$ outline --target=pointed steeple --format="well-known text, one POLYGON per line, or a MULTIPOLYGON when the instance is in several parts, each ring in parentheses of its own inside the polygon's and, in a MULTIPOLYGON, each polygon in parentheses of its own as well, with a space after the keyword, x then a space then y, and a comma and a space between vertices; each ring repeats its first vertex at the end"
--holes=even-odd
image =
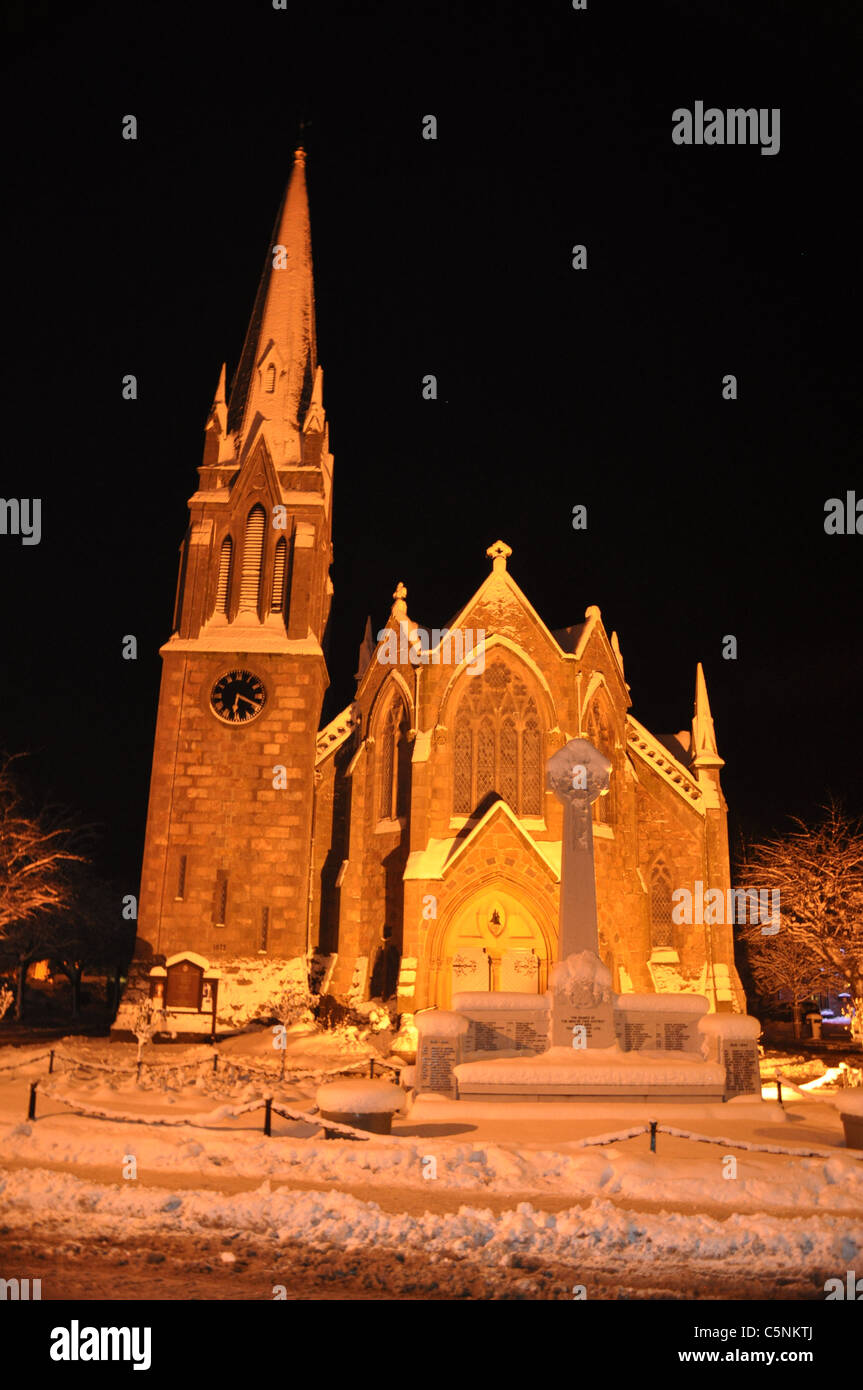
POLYGON ((300 433, 311 401, 317 366, 312 255, 304 151, 301 147, 295 153, 293 169, 274 228, 241 358, 232 386, 228 412, 228 429, 238 434, 238 454, 243 454, 262 423, 276 468, 301 461, 300 433))
POLYGON ((702 664, 697 664, 694 712, 692 724, 692 765, 696 768, 718 768, 724 766, 724 761, 718 754, 716 739, 702 664))

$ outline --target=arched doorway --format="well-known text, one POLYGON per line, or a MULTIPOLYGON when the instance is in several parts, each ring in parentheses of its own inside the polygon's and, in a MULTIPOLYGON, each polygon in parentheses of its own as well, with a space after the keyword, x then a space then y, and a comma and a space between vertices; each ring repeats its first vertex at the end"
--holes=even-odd
POLYGON ((541 916, 516 886, 506 883, 495 883, 478 889, 465 900, 456 904, 441 926, 440 945, 432 1001, 442 1008, 450 1008, 454 989, 529 992, 541 993, 547 988, 550 948, 548 936, 540 920, 541 916))

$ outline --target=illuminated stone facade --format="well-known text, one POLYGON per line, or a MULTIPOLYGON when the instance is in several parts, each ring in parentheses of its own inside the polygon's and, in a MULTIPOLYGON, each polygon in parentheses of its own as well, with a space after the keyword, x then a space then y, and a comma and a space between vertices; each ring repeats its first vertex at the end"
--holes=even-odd
POLYGON ((515 582, 504 542, 490 546, 488 577, 443 634, 416 626, 401 583, 380 641, 365 633, 354 702, 319 732, 327 674, 321 647, 330 605, 332 462, 315 344, 312 266, 302 154, 298 152, 229 402, 222 377, 207 427, 204 457, 182 553, 174 632, 165 647, 141 896, 139 934, 160 956, 193 950, 217 964, 232 957, 336 955, 330 988, 337 996, 397 996, 400 1011, 450 1003, 452 987, 543 990, 557 953, 562 807, 545 785, 545 761, 571 738, 586 737, 612 761, 611 790, 593 808, 600 950, 618 991, 699 991, 718 1009, 745 1008, 728 924, 674 924, 671 895, 677 888, 729 888, 726 812, 707 693, 699 666, 692 733, 656 738, 633 718, 619 645, 592 606, 581 623, 552 633, 515 582))

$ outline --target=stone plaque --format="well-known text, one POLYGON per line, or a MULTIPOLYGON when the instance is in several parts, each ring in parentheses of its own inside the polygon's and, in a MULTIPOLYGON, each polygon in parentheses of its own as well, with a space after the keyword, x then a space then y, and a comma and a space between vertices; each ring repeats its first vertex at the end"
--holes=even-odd
POLYGON ((454 1070, 461 1060, 460 1038, 454 1036, 438 1037, 423 1034, 420 1038, 417 1066, 417 1091, 422 1092, 434 1092, 453 1098, 457 1096, 457 1087, 454 1070))
POLYGON ((700 1054, 702 1039, 697 1026, 703 1012, 688 1014, 677 1011, 665 1012, 627 1009, 615 1011, 615 1027, 618 1044, 624 1051, 682 1051, 700 1054))
POLYGON ((586 951, 572 954, 553 968, 550 991, 552 1015, 550 1038, 552 1047, 571 1047, 575 1036, 574 1028, 584 1028, 584 1045, 589 1048, 606 1048, 616 1043, 610 972, 594 951, 586 951))
POLYGON ((453 995, 461 991, 486 992, 490 989, 489 959, 484 948, 468 948, 458 951, 453 957, 451 967, 451 982, 453 995))
POLYGON ((574 1029, 582 1026, 585 1030, 585 1046, 589 1048, 603 1048, 613 1046, 616 1040, 613 1010, 610 1003, 584 1006, 575 1005, 563 1000, 556 1000, 552 1011, 551 1046, 571 1047, 576 1036, 574 1029))
POLYGON ((747 1094, 761 1095, 761 1085, 757 1042, 749 1039, 722 1038, 722 1058, 726 1073, 725 1092, 726 1098, 747 1094))
POLYGON ((539 961, 533 949, 510 949, 503 952, 500 973, 500 990, 506 991, 537 994, 539 975, 539 961))
POLYGON ((470 1018, 470 1027, 467 1037, 467 1050, 471 1052, 500 1051, 524 1051, 536 1054, 546 1051, 548 1043, 548 1016, 546 1011, 510 1011, 502 1010, 498 1012, 484 1012, 470 1018))

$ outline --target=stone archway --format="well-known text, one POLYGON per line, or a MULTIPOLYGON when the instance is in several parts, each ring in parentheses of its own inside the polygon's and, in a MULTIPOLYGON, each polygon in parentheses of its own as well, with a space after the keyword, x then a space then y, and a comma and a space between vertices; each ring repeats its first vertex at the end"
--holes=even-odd
POLYGON ((553 950, 543 913, 518 886, 504 880, 495 880, 478 887, 453 905, 440 927, 430 1002, 441 1008, 450 1008, 455 977, 465 989, 500 991, 543 992, 547 987, 549 966, 553 959, 553 950), (536 969, 532 969, 531 952, 536 961, 536 969), (470 968, 478 963, 479 975, 470 968))

